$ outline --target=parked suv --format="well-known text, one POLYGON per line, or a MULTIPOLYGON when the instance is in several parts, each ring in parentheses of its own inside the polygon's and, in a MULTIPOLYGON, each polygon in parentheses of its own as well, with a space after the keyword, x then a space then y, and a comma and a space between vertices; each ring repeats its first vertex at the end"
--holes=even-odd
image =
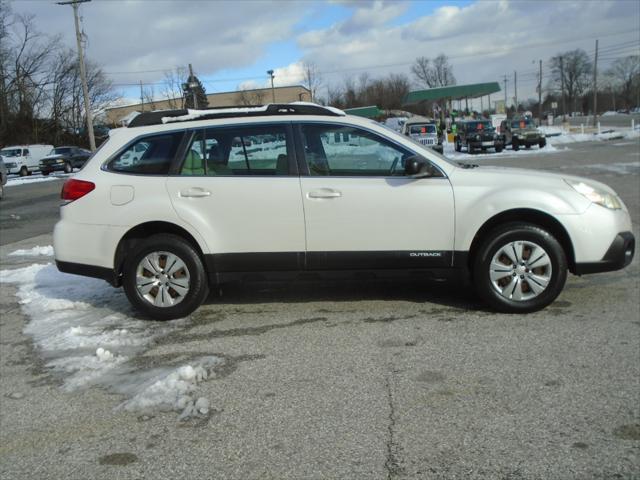
POLYGON ((71 146, 61 146, 51 150, 48 155, 40 160, 40 169, 43 175, 48 175, 54 171, 63 171, 70 174, 74 168, 82 168, 91 155, 91 151, 80 148, 71 146))
POLYGON ((414 117, 407 120, 402 127, 402 133, 417 142, 430 147, 434 150, 440 153, 443 153, 442 136, 438 131, 437 125, 435 121, 422 117, 414 117))
POLYGON ((500 132, 505 146, 511 144, 513 150, 518 151, 522 145, 527 149, 534 145, 538 145, 540 149, 546 146, 546 136, 538 130, 533 119, 528 118, 516 118, 501 121, 500 132))
POLYGON ((503 140, 496 132, 490 120, 464 120, 456 122, 456 133, 454 140, 455 150, 461 152, 464 147, 468 153, 473 153, 477 150, 485 151, 488 149, 493 149, 498 153, 502 151, 503 147, 503 140))
POLYGON ((81 171, 63 184, 61 218, 54 230, 55 260, 60 271, 102 278, 116 286, 122 285, 131 303, 146 316, 162 320, 186 316, 197 308, 214 286, 232 280, 262 278, 330 278, 347 274, 387 276, 417 274, 441 277, 469 273, 479 295, 498 311, 529 312, 545 307, 560 294, 569 271, 577 275, 620 269, 631 263, 635 245, 629 213, 615 192, 604 184, 578 177, 533 171, 457 164, 410 139, 370 120, 348 115, 334 108, 298 103, 259 107, 151 112, 138 115, 127 128, 117 129, 81 171), (142 144, 144 152, 134 165, 129 161, 130 153, 142 144))

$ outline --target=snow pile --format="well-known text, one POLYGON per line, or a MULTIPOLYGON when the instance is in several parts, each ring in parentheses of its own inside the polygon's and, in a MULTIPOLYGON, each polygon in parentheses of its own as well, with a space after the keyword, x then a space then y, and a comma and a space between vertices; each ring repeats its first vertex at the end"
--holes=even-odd
POLYGON ((197 397, 194 393, 199 383, 215 375, 213 368, 221 364, 223 359, 211 356, 202 358, 192 365, 184 365, 173 370, 158 370, 148 373, 145 379, 140 382, 121 386, 120 392, 126 394, 131 398, 123 403, 120 407, 126 410, 139 410, 146 411, 152 409, 181 411, 179 418, 183 419, 200 415, 207 415, 209 411, 209 401, 204 397, 197 397))
POLYGON ((181 418, 197 414, 204 415, 206 401, 190 397, 200 382, 211 376, 211 368, 223 361, 215 356, 201 359, 174 372, 165 370, 141 371, 133 366, 131 360, 139 355, 157 338, 173 331, 185 324, 185 319, 166 322, 156 322, 137 320, 131 317, 132 309, 122 290, 113 288, 101 280, 60 273, 52 264, 34 264, 14 270, 0 270, 0 282, 16 284, 19 302, 24 313, 31 317, 23 332, 31 336, 47 367, 63 377, 63 389, 70 391, 94 385, 99 385, 131 398, 125 402, 127 410, 146 409, 153 407, 182 411, 181 418))
POLYGON ((20 249, 9 253, 8 256, 22 256, 26 257, 35 256, 54 256, 54 251, 52 246, 36 246, 30 249, 20 249))
POLYGON ((570 133, 563 131, 562 135, 547 138, 548 144, 557 145, 580 142, 601 141, 619 139, 635 139, 640 138, 640 131, 628 129, 629 130, 620 130, 603 132, 599 134, 597 133, 570 133))

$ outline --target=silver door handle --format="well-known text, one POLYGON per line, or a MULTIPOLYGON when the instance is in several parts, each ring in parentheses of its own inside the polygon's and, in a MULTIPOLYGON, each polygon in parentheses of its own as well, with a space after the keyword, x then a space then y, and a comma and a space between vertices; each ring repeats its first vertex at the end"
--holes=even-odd
POLYGON ((187 197, 196 198, 207 197, 211 195, 211 191, 205 190, 201 188, 188 188, 190 189, 182 190, 178 193, 182 197, 187 197))
POLYGON ((309 198, 337 198, 342 196, 341 192, 335 190, 329 189, 322 189, 318 190, 312 191, 307 194, 309 198))

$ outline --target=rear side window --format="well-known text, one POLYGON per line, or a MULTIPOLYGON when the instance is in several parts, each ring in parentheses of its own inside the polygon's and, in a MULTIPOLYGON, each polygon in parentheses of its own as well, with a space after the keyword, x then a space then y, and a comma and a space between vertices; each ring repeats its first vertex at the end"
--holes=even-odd
POLYGON ((145 137, 130 145, 126 150, 110 161, 107 168, 111 171, 129 173, 155 175, 167 175, 171 164, 176 155, 183 134, 183 132, 171 133, 145 137))
POLYGON ((211 176, 281 176, 289 174, 289 156, 288 152, 291 148, 287 141, 286 127, 279 125, 230 128, 213 128, 196 132, 190 146, 187 150, 180 172, 181 175, 211 176))

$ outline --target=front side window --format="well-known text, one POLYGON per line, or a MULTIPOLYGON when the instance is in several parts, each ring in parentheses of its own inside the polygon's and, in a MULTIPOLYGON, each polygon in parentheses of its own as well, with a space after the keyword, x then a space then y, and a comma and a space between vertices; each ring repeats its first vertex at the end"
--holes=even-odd
POLYGON ((196 132, 186 154, 180 171, 180 175, 231 176, 247 175, 256 176, 289 175, 288 147, 285 126, 269 126, 242 127, 236 128, 213 128, 196 132))
POLYGON ((183 134, 182 132, 177 132, 145 137, 132 144, 123 152, 108 163, 108 169, 112 171, 128 173, 155 175, 164 175, 168 174, 170 165, 175 157, 183 134))
POLYGON ((309 170, 310 176, 404 176, 404 160, 414 154, 373 133, 353 127, 336 125, 310 125, 302 125, 302 135, 305 156, 309 170), (342 137, 342 142, 336 142, 337 137, 342 137), (348 141, 343 140, 348 137, 348 141))

